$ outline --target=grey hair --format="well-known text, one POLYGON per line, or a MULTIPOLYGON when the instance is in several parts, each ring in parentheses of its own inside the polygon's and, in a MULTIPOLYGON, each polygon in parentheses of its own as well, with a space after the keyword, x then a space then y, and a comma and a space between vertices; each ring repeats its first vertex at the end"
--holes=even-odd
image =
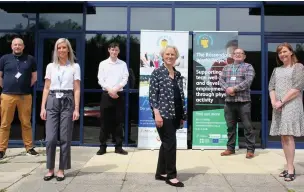
POLYGON ((14 41, 19 40, 21 43, 22 44, 24 45, 24 41, 20 38, 16 37, 18 38, 14 38, 12 41, 12 45, 14 42, 14 41))
POLYGON ((57 48, 59 44, 64 43, 67 45, 68 51, 68 59, 70 63, 70 64, 74 64, 76 58, 73 50, 71 44, 68 39, 64 38, 59 38, 56 42, 54 47, 53 56, 53 63, 58 64, 59 64, 59 60, 57 52, 57 48))
POLYGON ((176 55, 176 59, 179 58, 179 52, 176 46, 170 45, 167 46, 160 51, 160 54, 162 58, 165 52, 168 48, 171 48, 175 51, 176 55))

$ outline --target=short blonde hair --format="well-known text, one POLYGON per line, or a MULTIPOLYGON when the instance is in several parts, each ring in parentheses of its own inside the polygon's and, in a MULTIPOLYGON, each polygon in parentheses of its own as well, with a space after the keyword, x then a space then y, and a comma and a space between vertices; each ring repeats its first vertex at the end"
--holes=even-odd
POLYGON ((177 47, 175 46, 169 45, 167 46, 160 51, 160 54, 162 58, 164 54, 167 49, 171 48, 175 51, 176 55, 176 60, 179 56, 179 52, 177 47))
POLYGON ((71 44, 68 39, 64 38, 61 38, 57 40, 54 47, 53 56, 53 63, 58 64, 59 64, 59 60, 57 52, 57 48, 59 44, 64 43, 67 45, 68 51, 68 59, 70 63, 70 64, 74 64, 76 59, 74 52, 74 50, 72 48, 71 44))

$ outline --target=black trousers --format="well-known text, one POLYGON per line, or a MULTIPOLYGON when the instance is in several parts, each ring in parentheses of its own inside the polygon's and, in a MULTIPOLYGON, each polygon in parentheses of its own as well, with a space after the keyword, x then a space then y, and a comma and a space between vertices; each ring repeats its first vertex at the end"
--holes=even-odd
POLYGON ((116 143, 115 148, 122 148, 123 127, 124 115, 124 93, 120 92, 117 93, 119 97, 116 99, 111 98, 108 94, 107 92, 103 92, 101 97, 100 118, 100 134, 99 138, 100 142, 100 148, 105 148, 107 147, 106 142, 108 138, 109 133, 111 133, 113 138, 114 136, 115 138, 116 143))
POLYGON ((157 130, 159 134, 161 142, 159 153, 156 175, 162 175, 167 174, 167 179, 172 179, 176 178, 177 173, 176 166, 176 147, 177 143, 176 138, 176 130, 179 128, 180 124, 180 120, 164 119, 163 120, 163 125, 161 128, 157 128, 157 130))
POLYGON ((227 125, 228 138, 227 147, 228 150, 235 150, 236 136, 236 128, 238 116, 240 117, 242 122, 244 126, 244 135, 246 139, 247 149, 247 151, 252 152, 256 151, 255 150, 255 139, 254 128, 251 121, 251 103, 249 102, 226 102, 224 107, 225 117, 227 125))

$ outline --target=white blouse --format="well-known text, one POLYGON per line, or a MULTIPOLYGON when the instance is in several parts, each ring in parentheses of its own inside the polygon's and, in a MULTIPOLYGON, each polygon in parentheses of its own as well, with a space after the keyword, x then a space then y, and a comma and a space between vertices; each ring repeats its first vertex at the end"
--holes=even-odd
POLYGON ((81 75, 80 68, 80 67, 78 63, 70 64, 68 64, 64 66, 60 66, 59 64, 50 63, 47 65, 45 79, 51 79, 50 90, 73 90, 74 80, 81 80, 80 73, 81 75))

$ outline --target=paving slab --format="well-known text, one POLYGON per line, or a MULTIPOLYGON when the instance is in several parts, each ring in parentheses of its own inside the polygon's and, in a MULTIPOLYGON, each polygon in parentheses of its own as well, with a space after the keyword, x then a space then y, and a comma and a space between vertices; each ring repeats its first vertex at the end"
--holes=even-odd
POLYGON ((122 186, 120 185, 86 185, 74 184, 70 184, 62 191, 65 192, 77 192, 75 191, 84 192, 120 192, 122 186))
POLYGON ((92 157, 84 166, 81 170, 83 172, 124 172, 126 171, 132 155, 122 155, 111 153, 113 154, 107 154, 99 156, 97 155, 92 157))
POLYGON ((279 183, 280 183, 286 187, 287 188, 298 187, 302 187, 304 190, 304 175, 296 175, 296 179, 294 181, 290 182, 287 182, 283 180, 285 179, 277 176, 275 176, 279 183))
MULTIPOLYGON (((287 189, 281 186, 274 186, 270 187, 264 186, 257 186, 255 187, 232 187, 235 192, 287 192, 287 189)), ((297 190, 296 192, 298 192, 297 190)))
POLYGON ((0 190, 3 189, 4 189, 10 186, 11 185, 13 184, 10 182, 3 182, 5 183, 0 183, 0 190))
POLYGON ((149 185, 131 184, 125 184, 122 189, 121 192, 177 192, 177 189, 174 187, 170 186, 166 184, 161 185, 157 186, 153 185, 149 185))
POLYGON ((10 163, 41 163, 46 161, 46 156, 40 155, 36 156, 32 156, 20 155, 22 156, 17 156, 9 160, 10 163))
POLYGON ((161 185, 159 186, 164 186, 166 185, 164 181, 155 180, 155 173, 127 173, 125 179, 124 185, 133 185, 131 186, 140 185, 151 185, 156 186, 161 185))
POLYGON ((76 177, 72 180, 71 184, 75 184, 92 185, 122 185, 124 181, 126 173, 103 173, 84 172, 79 172, 76 177))
POLYGON ((199 186, 186 186, 183 188, 177 188, 177 191, 180 192, 204 192, 202 191, 211 192, 233 192, 232 188, 230 187, 214 186, 210 186, 203 185, 199 186))
POLYGON ((236 187, 243 187, 266 186, 271 187, 274 186, 279 186, 281 185, 272 175, 268 174, 245 174, 239 174, 235 173, 237 174, 224 174, 225 178, 230 185, 236 187))
POLYGON ((0 183, 14 183, 16 182, 25 176, 25 173, 23 172, 0 172, 0 183))
POLYGON ((226 181, 225 177, 221 174, 204 174, 192 173, 194 174, 189 173, 185 174, 182 173, 178 175, 178 178, 187 186, 197 186, 195 187, 202 186, 218 186, 225 187, 229 188, 230 187, 228 182, 226 181))
POLYGON ((28 173, 32 171, 40 165, 39 163, 3 163, 5 164, 0 164, 0 172, 17 172, 28 173))
POLYGON ((63 191, 66 187, 67 185, 60 183, 55 183, 40 181, 36 182, 38 181, 32 179, 24 181, 23 181, 19 183, 15 184, 7 189, 6 188, 6 192, 59 192, 63 191))
MULTIPOLYGON (((65 170, 66 177, 67 176, 76 176, 81 169, 84 165, 86 163, 72 162, 72 168, 68 170, 65 170)), ((42 163, 41 165, 40 163, 40 167, 39 165, 35 170, 31 172, 31 175, 34 175, 43 177, 47 172, 46 163, 42 163)), ((55 172, 57 171, 59 166, 58 163, 55 163, 55 172)))

